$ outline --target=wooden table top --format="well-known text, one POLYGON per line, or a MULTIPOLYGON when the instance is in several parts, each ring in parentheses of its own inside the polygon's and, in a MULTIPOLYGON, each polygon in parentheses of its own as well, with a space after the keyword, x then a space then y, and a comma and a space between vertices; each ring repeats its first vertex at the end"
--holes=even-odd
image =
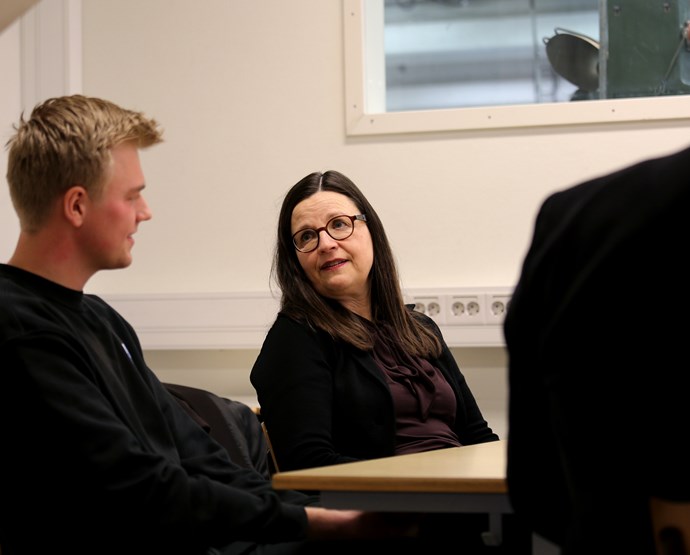
POLYGON ((506 460, 506 440, 487 443, 370 460, 293 471, 279 472, 272 477, 273 486, 277 489, 289 489, 341 491, 420 492, 451 493, 507 493, 505 480, 506 460))

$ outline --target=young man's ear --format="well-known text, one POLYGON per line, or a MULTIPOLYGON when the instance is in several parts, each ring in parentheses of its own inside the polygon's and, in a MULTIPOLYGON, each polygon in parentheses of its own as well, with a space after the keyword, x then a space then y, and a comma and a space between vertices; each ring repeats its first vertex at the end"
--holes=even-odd
POLYGON ((79 227, 82 225, 85 217, 87 208, 88 194, 85 189, 85 188, 79 185, 75 185, 66 192, 63 197, 63 211, 65 216, 74 226, 79 227))

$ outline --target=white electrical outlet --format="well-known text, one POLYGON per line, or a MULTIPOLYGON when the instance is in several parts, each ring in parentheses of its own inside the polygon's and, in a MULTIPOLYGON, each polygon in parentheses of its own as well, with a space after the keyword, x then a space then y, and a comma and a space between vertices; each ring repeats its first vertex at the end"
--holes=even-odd
POLYGON ((496 293, 486 293, 486 304, 487 308, 486 313, 486 324, 501 324, 504 319, 510 303, 511 295, 503 293, 500 294, 496 293))
POLYGON ((438 323, 441 323, 442 319, 442 304, 440 296, 421 296, 417 297, 413 297, 410 301, 414 303, 414 310, 425 314, 433 319, 438 323))
POLYGON ((450 295, 446 300, 446 324, 451 325, 478 325, 484 323, 484 316, 485 308, 483 295, 467 294, 469 295, 450 295))

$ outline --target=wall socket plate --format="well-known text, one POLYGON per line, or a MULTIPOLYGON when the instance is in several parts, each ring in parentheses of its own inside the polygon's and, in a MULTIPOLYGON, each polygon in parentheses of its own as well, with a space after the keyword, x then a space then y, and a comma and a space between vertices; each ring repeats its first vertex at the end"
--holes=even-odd
POLYGON ((437 295, 422 295, 418 296, 413 296, 407 300, 415 305, 414 309, 419 312, 423 313, 430 317, 438 324, 443 323, 443 309, 441 296, 437 295))
POLYGON ((480 294, 471 294, 467 295, 452 295, 447 297, 446 324, 451 325, 478 325, 484 323, 484 315, 485 309, 484 300, 484 296, 480 294))
POLYGON ((512 289, 503 287, 481 288, 462 288, 452 289, 448 288, 409 290, 405 292, 405 303, 414 304, 416 310, 430 316, 437 324, 445 326, 502 326, 508 308, 512 293, 512 289))
POLYGON ((487 309, 485 315, 485 320, 487 324, 502 324, 510 304, 511 294, 486 293, 486 305, 487 309))

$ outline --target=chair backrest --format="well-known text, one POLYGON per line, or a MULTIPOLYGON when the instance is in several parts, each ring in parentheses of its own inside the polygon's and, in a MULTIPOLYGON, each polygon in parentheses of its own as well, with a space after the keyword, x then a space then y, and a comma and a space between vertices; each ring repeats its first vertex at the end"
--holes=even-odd
POLYGON ((272 471, 268 458, 269 449, 258 415, 246 404, 219 396, 205 390, 177 384, 163 383, 165 387, 195 421, 201 425, 209 434, 225 448, 233 462, 246 468, 253 468, 269 479, 272 471))
POLYGON ((267 444, 268 450, 270 456, 271 470, 270 468, 271 474, 275 473, 279 471, 279 469, 277 461, 270 439, 265 421, 261 420, 261 427, 267 444))
POLYGON ((664 500, 657 498, 652 498, 650 505, 657 555, 689 555, 688 546, 690 546, 690 502, 677 502, 664 500))

